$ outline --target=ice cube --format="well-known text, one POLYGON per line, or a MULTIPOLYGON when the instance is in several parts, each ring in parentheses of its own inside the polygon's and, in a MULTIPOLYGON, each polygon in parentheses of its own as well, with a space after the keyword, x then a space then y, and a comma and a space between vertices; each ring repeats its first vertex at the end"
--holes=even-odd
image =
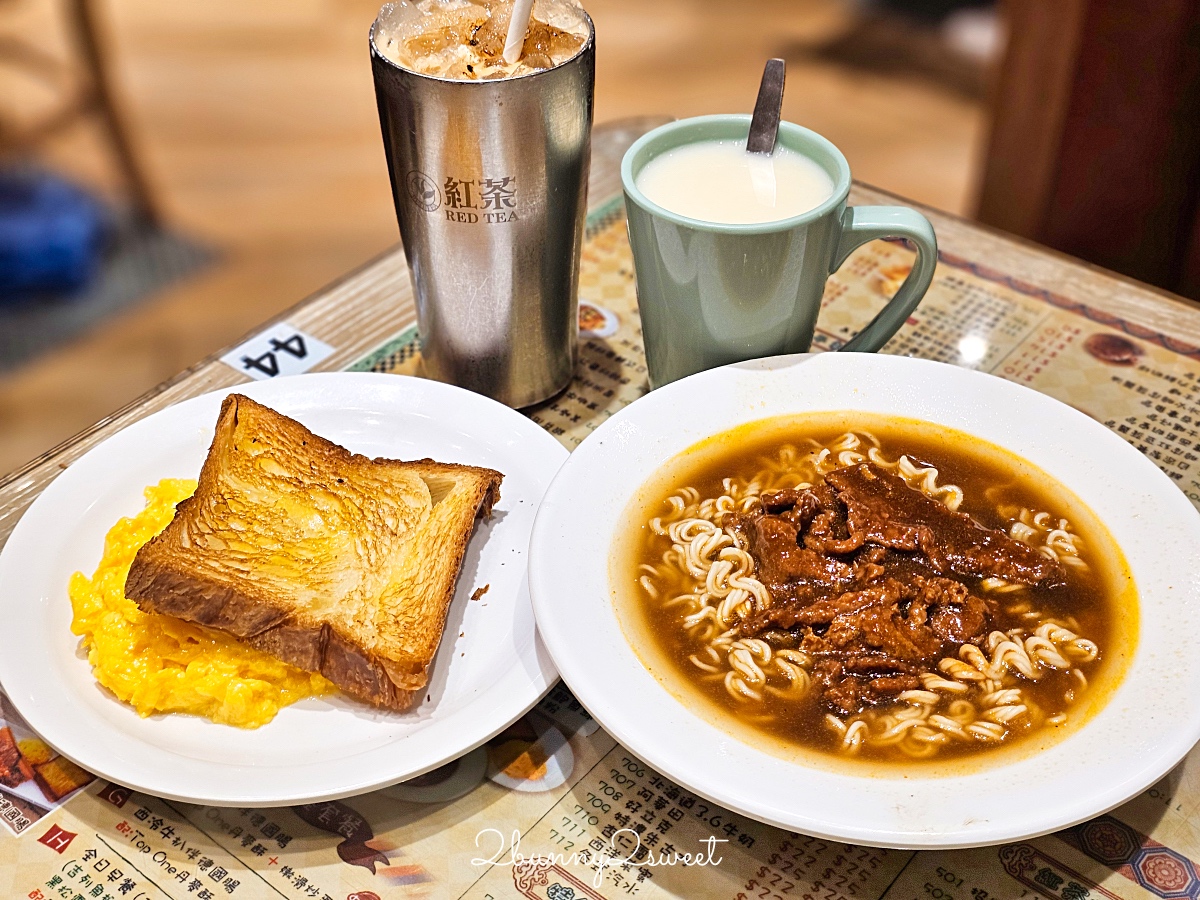
POLYGON ((540 21, 554 28, 585 38, 589 34, 583 7, 573 0, 535 0, 532 10, 532 18, 540 21))
POLYGON ((503 61, 503 51, 514 0, 397 0, 384 6, 377 21, 375 32, 376 47, 388 58, 405 68, 424 74, 455 79, 493 79, 525 74, 560 64, 576 54, 586 38, 588 30, 581 6, 571 0, 536 0, 520 61, 511 65, 503 61))

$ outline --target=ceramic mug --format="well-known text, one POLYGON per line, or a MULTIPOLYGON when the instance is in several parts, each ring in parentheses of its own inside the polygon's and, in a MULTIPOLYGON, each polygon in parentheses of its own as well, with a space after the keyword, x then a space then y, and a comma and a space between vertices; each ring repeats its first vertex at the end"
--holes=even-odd
POLYGON ((767 223, 727 224, 703 221, 676 214, 650 201, 636 186, 637 176, 649 161, 676 147, 705 140, 747 140, 749 115, 715 115, 675 121, 649 132, 632 145, 623 158, 621 170, 650 384, 653 389, 698 371, 736 361, 809 351, 827 277, 860 245, 878 238, 906 238, 917 247, 917 259, 909 275, 891 300, 860 333, 839 349, 853 351, 877 351, 895 334, 923 297, 933 279, 937 251, 935 234, 929 221, 917 211, 901 206, 846 206, 852 177, 846 159, 832 143, 816 133, 795 124, 781 123, 776 143, 814 160, 833 180, 833 194, 816 208, 797 216, 767 223))

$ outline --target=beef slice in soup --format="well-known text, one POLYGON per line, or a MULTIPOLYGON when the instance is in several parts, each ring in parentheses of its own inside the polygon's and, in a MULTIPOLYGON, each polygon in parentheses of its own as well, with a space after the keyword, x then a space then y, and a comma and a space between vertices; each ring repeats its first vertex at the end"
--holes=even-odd
POLYGON ((986 528, 967 515, 954 512, 871 462, 830 472, 823 486, 762 495, 760 512, 739 517, 737 524, 755 561, 757 574, 772 596, 772 606, 745 619, 738 629, 743 637, 788 634, 791 642, 814 658, 813 679, 824 707, 850 715, 921 686, 919 672, 932 670, 943 656, 955 654, 964 643, 977 643, 989 632, 994 609, 970 588, 977 579, 992 576, 1019 583, 1051 587, 1065 579, 1060 564, 999 531, 986 528))
POLYGON ((919 551, 937 572, 979 577, 997 577, 1016 583, 1049 586, 1049 582, 1062 582, 1065 575, 1057 562, 1001 532, 982 527, 968 515, 951 511, 943 504, 908 486, 903 480, 871 462, 833 471, 826 478, 847 510, 847 527, 851 534, 865 542, 907 551, 919 551))

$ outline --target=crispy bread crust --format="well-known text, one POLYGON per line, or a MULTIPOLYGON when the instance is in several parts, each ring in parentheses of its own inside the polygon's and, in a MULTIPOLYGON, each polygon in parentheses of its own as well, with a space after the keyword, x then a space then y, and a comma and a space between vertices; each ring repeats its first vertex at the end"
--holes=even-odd
MULTIPOLYGON (((125 592, 142 610, 173 616, 233 634, 257 648, 302 669, 321 673, 349 695, 394 710, 407 710, 421 700, 477 516, 490 514, 503 476, 494 470, 425 460, 409 462, 361 457, 308 431, 301 424, 234 393, 224 400, 213 441, 194 496, 180 503, 171 525, 139 550, 127 578, 125 592), (398 573, 406 592, 392 600, 403 616, 376 621, 377 631, 370 639, 296 613, 294 604, 243 579, 214 577, 210 570, 198 570, 187 548, 186 524, 205 493, 218 490, 222 454, 231 452, 239 408, 290 432, 313 457, 324 456, 325 462, 345 469, 348 480, 364 466, 415 475, 440 487, 455 486, 433 508, 435 514, 411 537, 417 552, 424 543, 438 548, 430 572, 398 573)), ((409 555, 408 565, 422 557, 409 555)))
POLYGON ((427 539, 417 542, 411 568, 420 572, 428 587, 423 594, 420 622, 411 622, 403 632, 403 646, 386 655, 383 665, 395 685, 409 688, 419 696, 427 681, 427 670, 435 656, 476 519, 489 516, 499 496, 500 473, 493 470, 438 462, 428 458, 408 463, 413 471, 429 484, 432 494, 438 484, 453 479, 458 485, 443 501, 435 503, 430 523, 426 527, 427 539))

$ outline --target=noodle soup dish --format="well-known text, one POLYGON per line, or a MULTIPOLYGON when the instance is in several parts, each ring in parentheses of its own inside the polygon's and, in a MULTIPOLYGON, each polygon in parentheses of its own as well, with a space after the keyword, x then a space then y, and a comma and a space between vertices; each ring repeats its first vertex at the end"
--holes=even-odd
POLYGON ((930 773, 1043 749, 1076 730, 1107 702, 1133 658, 1138 632, 1138 593, 1119 547, 1085 504, 1035 466, 1008 451, 960 431, 910 419, 859 412, 831 412, 763 419, 708 438, 665 464, 636 494, 626 511, 611 557, 614 600, 621 627, 640 660, 668 691, 739 739, 784 757, 804 756, 829 765, 921 764, 930 773))

